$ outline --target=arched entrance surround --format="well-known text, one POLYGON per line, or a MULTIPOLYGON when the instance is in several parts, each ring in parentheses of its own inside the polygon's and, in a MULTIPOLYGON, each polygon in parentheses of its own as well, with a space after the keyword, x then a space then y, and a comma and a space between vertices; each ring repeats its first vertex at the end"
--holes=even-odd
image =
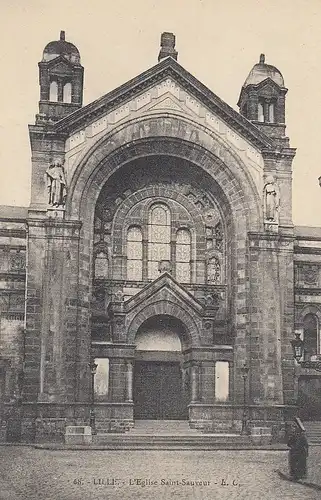
POLYGON ((66 208, 66 218, 82 222, 80 245, 79 280, 82 286, 81 299, 81 313, 77 331, 80 338, 87 341, 83 346, 87 345, 87 355, 83 348, 80 363, 86 366, 90 353, 90 312, 87 306, 91 296, 93 245, 93 226, 95 206, 100 192, 111 175, 126 164, 136 158, 154 155, 167 155, 186 160, 194 164, 199 170, 201 176, 203 171, 208 173, 214 180, 217 186, 217 197, 225 212, 230 214, 233 227, 233 250, 234 255, 231 292, 234 298, 231 307, 231 316, 235 329, 243 340, 237 343, 237 349, 242 354, 239 359, 244 359, 246 350, 244 312, 246 301, 243 288, 236 277, 241 273, 246 274, 246 236, 248 230, 261 231, 263 222, 261 200, 253 180, 246 166, 235 150, 216 136, 214 132, 187 118, 160 114, 152 117, 146 117, 139 121, 129 121, 107 133, 83 155, 70 182, 66 208))

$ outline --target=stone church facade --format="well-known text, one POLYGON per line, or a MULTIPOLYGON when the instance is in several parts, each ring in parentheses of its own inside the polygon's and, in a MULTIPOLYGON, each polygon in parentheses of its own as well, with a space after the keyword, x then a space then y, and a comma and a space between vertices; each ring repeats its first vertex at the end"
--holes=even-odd
POLYGON ((137 419, 187 419, 191 427, 218 432, 226 430, 240 431, 245 417, 248 428, 269 427, 275 433, 295 414, 316 419, 321 416, 320 350, 321 292, 321 229, 292 226, 292 163, 295 153, 285 133, 285 103, 287 90, 280 71, 261 58, 251 71, 240 91, 239 114, 178 64, 174 35, 163 33, 158 64, 89 105, 82 106, 83 72, 78 49, 61 35, 59 40, 46 45, 39 65, 40 101, 35 123, 29 126, 32 166, 30 207, 0 207, 0 275, 1 279, 0 370, 1 440, 59 440, 67 425, 95 424, 96 432, 129 431, 137 419), (291 342, 296 331, 304 341, 303 364, 294 360, 291 342))

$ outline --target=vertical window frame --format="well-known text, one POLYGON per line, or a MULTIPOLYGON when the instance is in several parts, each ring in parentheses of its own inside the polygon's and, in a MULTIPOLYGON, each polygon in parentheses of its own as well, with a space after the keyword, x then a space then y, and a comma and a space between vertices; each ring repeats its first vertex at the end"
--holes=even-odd
POLYGON ((181 227, 177 229, 175 236, 175 276, 178 281, 182 283, 191 284, 192 258, 192 235, 190 229, 186 227, 181 227), (180 279, 178 268, 182 267, 183 269, 183 265, 188 265, 188 281, 180 279), (188 247, 188 251, 189 255, 187 260, 179 260, 180 247, 188 247), (187 243, 181 242, 179 240, 180 235, 185 233, 188 237, 189 241, 187 243))
POLYGON ((72 83, 68 81, 69 82, 65 82, 63 86, 63 98, 62 98, 64 103, 72 104, 72 83), (70 89, 68 92, 68 94, 66 88, 70 89), (66 98, 67 96, 68 98, 68 99, 66 98))
POLYGON ((130 225, 126 231, 126 279, 129 281, 142 281, 143 277, 143 232, 141 226, 137 225, 130 225), (130 256, 130 249, 132 243, 137 243, 140 248, 140 257, 136 257, 134 258, 130 256), (131 235, 135 231, 139 232, 139 239, 129 239, 131 235), (135 263, 140 263, 140 266, 138 266, 138 273, 135 269, 135 263), (134 272, 129 268, 132 263, 133 265, 134 272))
POLYGON ((52 102, 58 102, 59 98, 59 85, 57 80, 53 80, 50 82, 49 89, 49 101, 52 102), (55 85, 55 91, 54 93, 53 88, 55 85))
POLYGON ((158 202, 153 204, 148 208, 147 229, 148 240, 147 251, 147 271, 149 280, 157 279, 159 272, 159 263, 163 260, 171 261, 171 233, 172 227, 171 212, 169 207, 166 203, 158 202), (164 210, 165 216, 165 223, 158 223, 153 220, 153 215, 158 208, 164 210), (164 236, 163 241, 161 235, 163 227, 164 236), (157 228, 159 228, 160 232, 159 236, 157 236, 157 228), (158 259, 152 258, 159 253, 158 259))

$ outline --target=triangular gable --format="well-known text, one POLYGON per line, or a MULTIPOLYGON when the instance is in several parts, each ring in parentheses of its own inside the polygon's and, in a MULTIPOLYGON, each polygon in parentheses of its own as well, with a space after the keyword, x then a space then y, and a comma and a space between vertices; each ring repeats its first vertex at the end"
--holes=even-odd
POLYGON ((161 110, 170 110, 181 111, 185 111, 185 110, 171 95, 170 97, 166 96, 166 97, 155 104, 149 107, 150 110, 156 110, 154 111, 161 110))
MULTIPOLYGON (((269 94, 278 95, 280 91, 280 87, 269 77, 267 77, 267 78, 256 84, 250 84, 245 87, 243 86, 240 93, 239 99, 237 104, 239 107, 244 91, 245 93, 245 89, 249 90, 251 88, 259 90, 260 89, 265 89, 267 90, 271 93, 269 94)), ((283 89, 283 91, 287 92, 287 89, 283 89)))
POLYGON ((143 302, 147 302, 150 297, 156 300, 159 295, 164 295, 163 291, 166 289, 169 293, 182 301, 199 314, 202 312, 203 308, 202 304, 196 300, 194 296, 184 288, 168 273, 163 273, 161 276, 145 287, 142 290, 125 302, 124 307, 126 312, 129 312, 143 302))
POLYGON ((38 64, 41 65, 45 65, 51 69, 54 68, 56 72, 57 70, 61 72, 66 71, 71 72, 69 71, 73 71, 74 67, 74 65, 67 59, 63 56, 61 55, 58 57, 54 57, 56 58, 46 61, 42 61, 38 64))
MULTIPOLYGON (((175 87, 175 82, 189 93, 191 111, 200 102, 211 112, 240 134, 259 149, 268 148, 273 146, 273 141, 245 118, 228 105, 206 87, 172 58, 168 57, 156 65, 145 72, 97 100, 78 110, 59 121, 54 126, 55 131, 71 134, 83 127, 84 122, 88 123, 97 121, 115 108, 124 117, 130 112, 129 107, 126 103, 133 99, 133 96, 139 96, 157 84, 163 84, 169 79, 175 87)), ((169 100, 164 102, 164 104, 170 104, 169 100)))

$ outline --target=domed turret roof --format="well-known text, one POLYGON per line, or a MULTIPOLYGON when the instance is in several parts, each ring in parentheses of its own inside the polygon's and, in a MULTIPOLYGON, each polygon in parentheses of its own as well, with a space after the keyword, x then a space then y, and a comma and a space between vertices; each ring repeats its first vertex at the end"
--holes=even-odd
POLYGON ((60 40, 51 42, 47 44, 43 52, 43 61, 49 61, 53 59, 62 55, 64 57, 74 64, 80 64, 80 53, 75 45, 65 40, 65 32, 61 30, 60 35, 60 40))
POLYGON ((268 78, 271 78, 279 87, 284 87, 284 80, 282 75, 280 71, 275 67, 271 65, 265 64, 265 55, 261 54, 260 58, 260 62, 254 65, 247 78, 244 84, 244 88, 249 85, 254 85, 258 84, 268 78))

